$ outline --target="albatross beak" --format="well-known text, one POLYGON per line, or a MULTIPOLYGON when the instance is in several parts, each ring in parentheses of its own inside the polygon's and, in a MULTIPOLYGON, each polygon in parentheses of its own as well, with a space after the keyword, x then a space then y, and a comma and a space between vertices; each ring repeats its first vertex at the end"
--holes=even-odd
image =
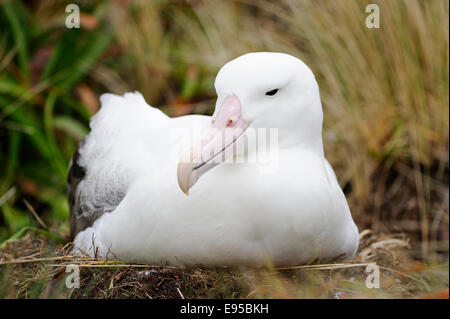
POLYGON ((207 131, 205 135, 198 144, 194 145, 183 157, 178 165, 177 174, 178 183, 182 191, 188 195, 189 190, 198 180, 207 171, 234 155, 234 143, 243 133, 250 123, 241 118, 241 105, 239 100, 235 95, 231 95, 224 100, 216 116, 213 120, 211 129, 207 131))

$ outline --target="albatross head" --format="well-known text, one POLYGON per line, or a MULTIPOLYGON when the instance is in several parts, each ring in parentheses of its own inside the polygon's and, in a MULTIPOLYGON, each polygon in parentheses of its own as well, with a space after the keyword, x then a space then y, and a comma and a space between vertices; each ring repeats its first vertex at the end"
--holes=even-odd
POLYGON ((244 134, 246 130, 264 128, 278 128, 278 146, 283 148, 296 147, 303 147, 323 154, 322 140, 321 136, 323 116, 318 86, 311 70, 299 59, 287 54, 266 52, 258 52, 243 55, 225 64, 219 71, 215 81, 215 88, 218 96, 211 124, 213 131, 196 144, 179 163, 177 175, 180 188, 187 194, 189 190, 203 174, 218 164, 217 157, 230 150, 233 155, 233 147, 240 136, 244 134))

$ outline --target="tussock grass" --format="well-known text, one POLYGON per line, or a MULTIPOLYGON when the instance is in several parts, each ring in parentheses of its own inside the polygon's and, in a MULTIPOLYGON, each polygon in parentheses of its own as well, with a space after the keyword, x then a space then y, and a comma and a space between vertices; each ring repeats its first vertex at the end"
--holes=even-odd
MULTIPOLYGON (((259 50, 282 51, 298 56, 310 66, 318 79, 325 113, 325 149, 327 156, 335 168, 350 201, 353 214, 361 227, 370 227, 375 230, 394 231, 393 226, 412 233, 423 243, 421 248, 424 255, 429 254, 430 246, 444 244, 448 236, 448 134, 449 122, 448 5, 447 1, 378 1, 381 12, 381 29, 369 29, 365 27, 365 7, 370 1, 286 1, 275 4, 268 1, 255 3, 248 0, 246 7, 238 3, 194 6, 193 10, 199 21, 199 27, 187 30, 187 58, 195 64, 214 70, 227 60, 245 52, 259 50), (405 209, 405 199, 415 201, 413 209, 405 209), (402 221, 409 225, 403 228, 402 221)), ((187 22, 178 16, 183 25, 187 22)))

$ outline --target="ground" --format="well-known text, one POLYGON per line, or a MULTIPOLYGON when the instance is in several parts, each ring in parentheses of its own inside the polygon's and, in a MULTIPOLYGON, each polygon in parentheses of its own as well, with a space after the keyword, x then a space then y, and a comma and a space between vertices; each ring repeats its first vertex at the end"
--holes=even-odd
POLYGON ((64 245, 58 244, 44 236, 29 232, 26 236, 11 242, 0 251, 0 298, 252 298, 449 298, 449 264, 428 264, 414 260, 409 257, 409 241, 403 234, 373 234, 367 230, 360 233, 361 243, 356 259, 350 263, 319 264, 276 269, 269 266, 263 269, 244 269, 220 267, 213 268, 195 267, 184 269, 175 267, 135 264, 69 255, 70 244, 64 245), (66 288, 66 281, 73 283, 68 277, 72 272, 66 272, 67 265, 78 265, 80 270, 80 288, 66 288), (370 265, 378 265, 380 272, 380 288, 367 288, 366 281, 376 284, 368 275, 375 275, 370 265))

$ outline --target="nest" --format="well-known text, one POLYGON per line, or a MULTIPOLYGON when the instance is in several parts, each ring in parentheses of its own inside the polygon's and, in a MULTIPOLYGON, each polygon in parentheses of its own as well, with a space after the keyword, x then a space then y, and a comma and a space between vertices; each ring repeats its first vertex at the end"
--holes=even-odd
POLYGON ((133 264, 78 255, 70 255, 70 244, 63 246, 55 243, 44 236, 30 233, 0 250, 0 297, 7 298, 181 298, 413 298, 448 298, 448 264, 437 265, 420 262, 409 257, 410 241, 402 234, 373 234, 368 229, 360 233, 360 248, 354 261, 343 263, 317 264, 278 268, 268 266, 262 269, 251 269, 220 267, 197 267, 182 268, 141 264, 133 264), (365 283, 374 265, 378 267, 380 275, 380 288, 371 288, 365 283), (74 265, 79 269, 79 287, 71 287, 67 282, 70 270, 74 265))

